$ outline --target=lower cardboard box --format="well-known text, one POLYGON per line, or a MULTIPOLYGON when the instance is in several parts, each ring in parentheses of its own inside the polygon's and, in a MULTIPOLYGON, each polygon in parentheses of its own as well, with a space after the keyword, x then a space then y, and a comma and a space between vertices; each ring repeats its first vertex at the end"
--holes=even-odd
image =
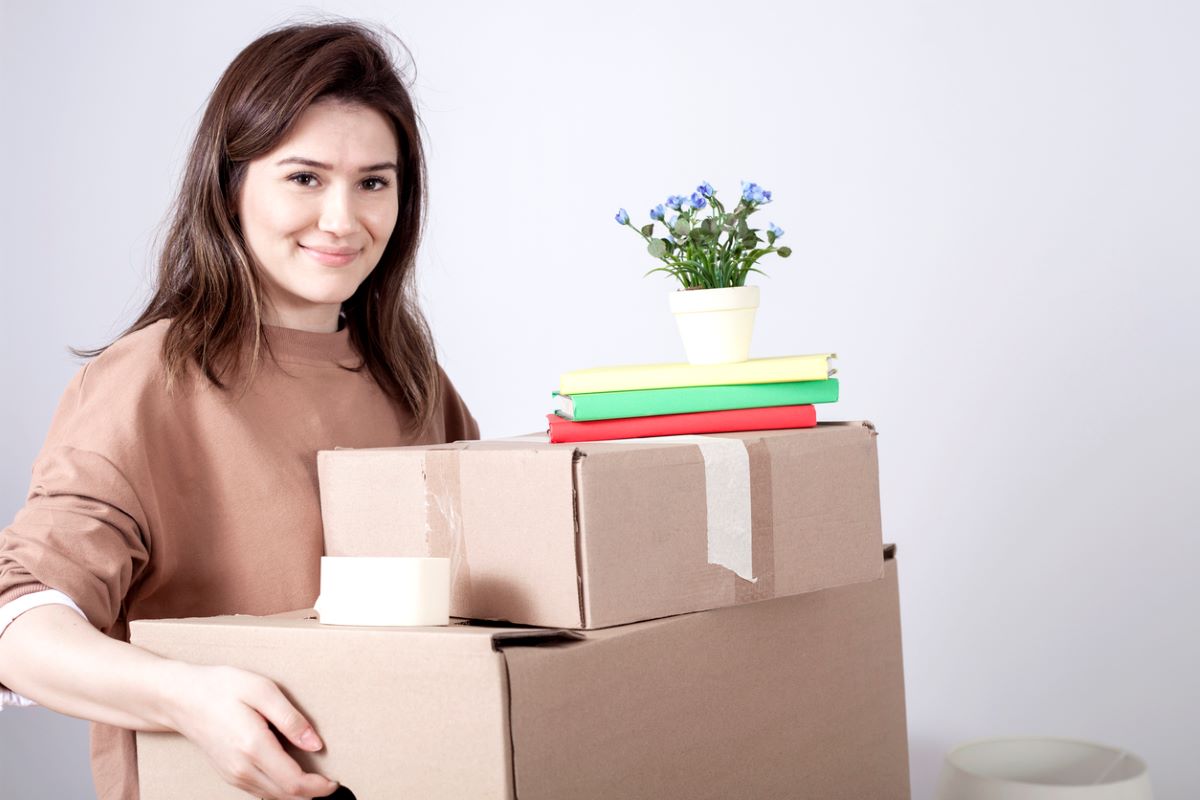
MULTIPOLYGON (((276 681, 316 727, 327 747, 317 755, 291 751, 305 768, 340 781, 343 796, 367 800, 402 798, 516 798, 520 800, 579 798, 847 798, 881 800, 910 797, 896 564, 890 546, 880 580, 588 632, 470 624, 438 628, 326 627, 304 615, 141 621, 132 623, 133 644, 161 655, 196 663, 232 665, 260 673, 276 681)), ((198 749, 177 734, 137 733, 141 800, 206 800, 247 797, 221 780, 198 749)))

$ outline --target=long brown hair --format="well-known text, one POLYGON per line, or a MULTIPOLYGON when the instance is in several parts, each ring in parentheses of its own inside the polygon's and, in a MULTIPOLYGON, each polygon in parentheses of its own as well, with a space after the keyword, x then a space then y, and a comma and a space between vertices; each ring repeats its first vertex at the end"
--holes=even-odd
MULTIPOLYGON (((225 71, 211 94, 193 143, 159 259, 154 291, 145 309, 123 336, 165 319, 170 319, 161 354, 170 388, 193 362, 210 382, 221 388, 243 367, 243 352, 250 349, 250 376, 257 367, 262 349, 270 350, 263 329, 261 284, 236 216, 236 200, 250 161, 274 149, 290 132, 304 111, 317 100, 330 99, 373 108, 392 121, 399 144, 398 179, 399 207, 396 225, 377 266, 342 307, 351 340, 379 387, 412 413, 418 429, 431 422, 438 399, 438 369, 432 336, 417 303, 414 276, 415 258, 424 221, 426 174, 416 109, 387 45, 389 37, 404 47, 391 33, 374 30, 356 21, 293 25, 270 31, 243 49, 225 71)), ((92 358, 108 347, 74 352, 92 358)))

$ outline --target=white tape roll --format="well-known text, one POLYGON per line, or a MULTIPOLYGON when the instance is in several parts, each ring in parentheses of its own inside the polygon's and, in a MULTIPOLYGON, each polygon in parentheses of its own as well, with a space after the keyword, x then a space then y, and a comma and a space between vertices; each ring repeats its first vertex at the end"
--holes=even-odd
POLYGON ((320 595, 315 605, 320 623, 331 625, 387 626, 435 626, 449 624, 450 572, 450 559, 427 557, 321 557, 320 595))

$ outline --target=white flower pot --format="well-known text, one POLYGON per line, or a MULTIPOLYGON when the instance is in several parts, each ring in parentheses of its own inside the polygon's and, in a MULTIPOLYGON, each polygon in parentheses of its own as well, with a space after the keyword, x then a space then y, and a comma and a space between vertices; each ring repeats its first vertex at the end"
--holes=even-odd
POLYGON ((679 290, 671 293, 669 297, 670 308, 675 318, 682 338, 689 363, 698 365, 740 362, 748 359, 755 315, 759 302, 759 291, 757 285, 727 288, 679 290))

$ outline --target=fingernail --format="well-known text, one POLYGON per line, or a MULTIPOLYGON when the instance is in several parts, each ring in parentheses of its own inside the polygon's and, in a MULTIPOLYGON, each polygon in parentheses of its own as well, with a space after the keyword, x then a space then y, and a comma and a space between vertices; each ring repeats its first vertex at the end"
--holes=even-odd
POLYGON ((322 743, 311 727, 304 730, 300 737, 301 744, 307 749, 315 751, 321 749, 322 743))

